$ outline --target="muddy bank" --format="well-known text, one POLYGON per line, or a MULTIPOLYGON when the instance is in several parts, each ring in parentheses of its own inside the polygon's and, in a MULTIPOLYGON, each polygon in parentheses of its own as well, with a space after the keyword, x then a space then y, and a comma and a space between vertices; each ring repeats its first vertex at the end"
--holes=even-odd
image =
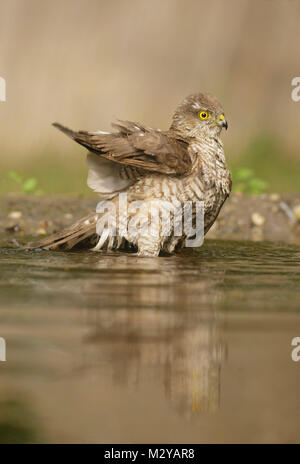
MULTIPOLYGON (((216 222, 209 232, 206 238, 213 238, 230 240, 277 241, 288 243, 300 244, 300 195, 285 194, 287 195, 267 194, 256 196, 240 195, 234 194, 228 199, 216 222)), ((97 202, 97 198, 82 198, 74 196, 38 196, 9 194, 0 197, 0 232, 2 239, 13 243, 29 235, 38 237, 55 232, 65 227, 94 210, 97 202)))

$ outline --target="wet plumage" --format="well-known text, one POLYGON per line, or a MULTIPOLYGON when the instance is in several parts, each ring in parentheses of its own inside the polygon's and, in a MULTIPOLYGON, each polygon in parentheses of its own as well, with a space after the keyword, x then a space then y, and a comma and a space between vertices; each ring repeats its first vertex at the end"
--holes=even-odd
POLYGON ((89 166, 88 185, 99 194, 101 200, 95 212, 65 230, 32 245, 33 247, 58 248, 70 249, 79 244, 93 247, 95 251, 103 250, 133 249, 143 256, 156 256, 163 251, 170 253, 183 246, 186 235, 164 234, 163 223, 158 215, 154 222, 155 233, 151 235, 148 230, 136 227, 127 228, 128 224, 142 225, 148 218, 150 204, 164 211, 170 203, 174 207, 173 222, 177 211, 182 211, 181 207, 186 202, 204 202, 204 232, 206 233, 214 222, 231 189, 230 175, 227 168, 220 134, 223 127, 228 127, 222 107, 215 97, 208 94, 199 93, 187 97, 175 111, 170 129, 166 131, 156 130, 140 124, 122 120, 112 125, 114 132, 101 132, 73 131, 57 123, 53 125, 90 151, 87 160, 89 166), (120 207, 119 193, 126 194, 128 208, 120 207), (130 208, 139 201, 140 209, 130 208), (116 220, 108 206, 113 207, 116 220))

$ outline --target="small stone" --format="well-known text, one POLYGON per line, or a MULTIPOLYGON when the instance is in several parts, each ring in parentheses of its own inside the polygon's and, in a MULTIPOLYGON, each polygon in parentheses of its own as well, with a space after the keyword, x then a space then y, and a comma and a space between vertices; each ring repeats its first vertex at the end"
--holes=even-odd
POLYGON ((251 215, 251 220, 254 225, 260 227, 264 225, 265 221, 266 220, 264 216, 257 212, 256 212, 251 215))
POLYGON ((45 229, 41 227, 42 228, 38 228, 35 232, 35 233, 40 235, 44 235, 46 234, 46 230, 45 229))
POLYGON ((272 202, 276 202, 280 200, 280 195, 276 193, 273 193, 272 195, 271 193, 269 197, 272 202))
POLYGON ((22 215, 22 212, 18 211, 13 211, 8 214, 8 218, 13 219, 20 219, 22 215))
POLYGON ((293 207, 293 212, 297 219, 300 221, 300 204, 293 207))
POLYGON ((14 224, 14 225, 6 227, 5 229, 7 232, 16 233, 20 232, 21 229, 19 224, 14 224))
POLYGON ((69 213, 65 213, 64 215, 65 219, 69 219, 67 220, 71 219, 70 220, 73 218, 73 214, 69 213))

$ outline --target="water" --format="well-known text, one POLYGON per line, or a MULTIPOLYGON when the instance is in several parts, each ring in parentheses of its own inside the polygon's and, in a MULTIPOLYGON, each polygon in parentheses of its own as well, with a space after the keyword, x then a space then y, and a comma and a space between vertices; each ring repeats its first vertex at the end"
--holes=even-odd
POLYGON ((5 338, 7 362, 0 362, 0 441, 5 442, 170 443, 257 442, 300 442, 300 364, 291 360, 291 339, 300 335, 300 248, 281 244, 214 241, 207 240, 201 249, 187 249, 179 256, 153 259, 139 258, 133 255, 100 254, 89 252, 73 252, 69 253, 25 251, 8 248, 0 249, 1 269, 0 337, 5 338))

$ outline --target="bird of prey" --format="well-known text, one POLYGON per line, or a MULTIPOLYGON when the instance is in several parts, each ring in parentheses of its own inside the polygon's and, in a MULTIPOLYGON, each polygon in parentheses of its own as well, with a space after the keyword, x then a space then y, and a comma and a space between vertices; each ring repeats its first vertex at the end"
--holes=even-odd
MULTIPOLYGON (((231 179, 226 164, 222 142, 220 136, 222 129, 228 127, 222 106, 214 96, 206 93, 198 93, 189 96, 176 108, 169 131, 163 131, 148 127, 139 123, 124 121, 112 124, 113 132, 73 131, 57 123, 53 125, 78 143, 88 149, 87 162, 89 166, 88 185, 100 195, 100 201, 95 212, 64 230, 31 245, 32 248, 60 249, 68 250, 80 246, 86 246, 96 251, 104 250, 109 251, 120 250, 135 251, 141 256, 157 256, 161 253, 171 253, 185 246, 185 240, 189 234, 184 230, 179 234, 174 232, 176 219, 181 219, 185 203, 201 202, 204 216, 203 231, 205 235, 216 219, 231 190, 231 179), (151 233, 145 225, 149 218, 149 210, 153 205, 165 211, 167 205, 174 206, 170 219, 168 234, 162 224, 163 220, 161 212, 157 213, 151 233), (126 194, 126 204, 120 204, 120 194, 126 194)), ((192 215, 195 220, 195 208, 192 207, 192 215)))

